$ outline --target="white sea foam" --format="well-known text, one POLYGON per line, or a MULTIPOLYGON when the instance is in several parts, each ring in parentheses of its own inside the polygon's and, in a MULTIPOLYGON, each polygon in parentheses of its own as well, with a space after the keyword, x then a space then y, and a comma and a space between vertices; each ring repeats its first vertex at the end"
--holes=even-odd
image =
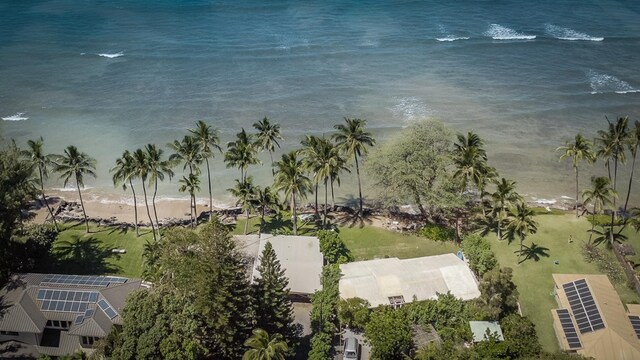
POLYGON ((437 41, 444 42, 450 42, 460 40, 467 40, 471 38, 467 37, 456 37, 452 35, 448 35, 448 36, 440 38, 436 38, 437 41))
POLYGON ((556 203, 557 201, 558 200, 552 199, 546 199, 542 198, 542 199, 533 198, 533 202, 536 203, 546 205, 552 205, 556 203))
POLYGON ((22 121, 27 120, 30 118, 23 116, 26 113, 21 112, 13 115, 12 116, 2 117, 2 120, 7 121, 22 121))
POLYGON ((395 97, 396 103, 390 110, 392 111, 396 118, 400 118, 406 122, 412 122, 416 120, 427 118, 433 116, 433 111, 423 102, 419 99, 415 97, 395 97))
MULTIPOLYGON (((78 188, 74 187, 65 187, 63 188, 52 188, 52 190, 62 192, 76 192, 78 188)), ((90 187, 84 186, 86 187, 82 187, 82 190, 88 190, 93 188, 94 187, 90 187)))
POLYGON ((496 40, 532 40, 536 38, 536 35, 530 35, 522 33, 518 33, 518 32, 512 29, 502 26, 498 24, 491 24, 488 29, 485 33, 485 35, 491 37, 496 40))
POLYGON ((569 196, 563 195, 561 197, 562 199, 566 199, 573 200, 574 198, 569 196))
POLYGON ((119 52, 117 53, 99 53, 98 56, 109 58, 117 58, 125 55, 124 54, 123 52, 119 52))
POLYGON ((633 87, 627 82, 620 79, 614 76, 606 74, 601 73, 591 70, 587 74, 590 84, 591 90, 592 88, 591 94, 615 93, 619 94, 636 93, 640 92, 640 90, 633 87))
POLYGON ((589 35, 585 33, 582 33, 572 29, 549 24, 546 24, 546 32, 550 35, 556 38, 561 40, 576 41, 595 41, 597 42, 605 40, 603 37, 594 37, 589 35))

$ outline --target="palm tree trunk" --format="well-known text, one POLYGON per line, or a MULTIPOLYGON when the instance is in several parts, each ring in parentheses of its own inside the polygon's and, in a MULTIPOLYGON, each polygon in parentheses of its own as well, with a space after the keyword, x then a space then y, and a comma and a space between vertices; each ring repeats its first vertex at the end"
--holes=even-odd
POLYGON ((523 252, 523 245, 524 237, 522 232, 520 232, 520 249, 518 257, 520 261, 520 258, 523 252))
POLYGON ((295 191, 293 191, 291 197, 291 202, 293 219, 293 229, 294 235, 297 235, 297 214, 295 196, 295 191))
POLYGON ((263 230, 265 214, 265 208, 264 205, 261 209, 261 217, 259 231, 259 238, 261 235, 263 230))
MULTIPOLYGON (((610 242, 613 247, 614 240, 613 235, 613 228, 617 210, 616 205, 616 196, 614 196, 613 199, 613 210, 611 218, 610 231, 610 242)), ((618 159, 617 152, 614 158, 615 162, 614 163, 614 174, 613 189, 615 193, 616 191, 617 175, 618 159)))
POLYGON ((207 169, 208 184, 209 198, 209 221, 213 220, 212 219, 213 210, 212 207, 212 193, 210 175, 210 170, 209 165, 208 158, 205 158, 207 169))
POLYGON ((153 238, 154 238, 154 242, 157 241, 156 232, 155 233, 155 228, 151 215, 148 204, 146 189, 145 183, 145 179, 142 179, 142 184, 144 197, 146 209, 150 223, 151 223, 153 238))
MULTIPOLYGON (((634 172, 637 152, 637 144, 633 152, 633 154, 632 166, 628 187, 628 189, 625 202, 624 208, 625 216, 626 214, 627 208, 630 196, 631 191, 634 172)), ((625 217, 625 223, 626 221, 626 215, 625 217)))
POLYGON ((191 223, 191 227, 194 228, 197 220, 197 213, 195 195, 192 191, 191 195, 190 204, 190 213, 191 223))
POLYGON ((576 218, 580 217, 579 216, 578 208, 579 190, 579 171, 577 166, 575 167, 576 179, 576 200, 575 204, 576 212, 576 218))
POLYGON ((315 186, 315 214, 318 215, 318 183, 320 182, 316 181, 315 186))
POLYGON ((44 189, 42 168, 39 165, 38 170, 39 168, 40 180, 41 188, 43 200, 52 218, 56 231, 59 232, 59 228, 53 212, 47 201, 44 189))
POLYGON ((247 235, 248 231, 249 220, 250 214, 248 207, 246 210, 246 221, 244 229, 244 235, 247 235))
POLYGON ((160 227, 157 214, 157 210, 156 207, 155 202, 157 191, 157 186, 158 180, 157 177, 154 183, 154 191, 152 199, 152 203, 154 214, 155 219, 157 228, 158 235, 160 238, 160 227))
POLYGON ((591 244, 592 240, 593 233, 595 226, 595 224, 596 208, 594 204, 594 209, 592 217, 592 226, 589 239, 589 244, 591 244))
POLYGON ((324 213, 323 228, 327 227, 326 226, 327 221, 327 217, 328 197, 328 177, 325 177, 324 183, 325 187, 325 194, 324 213))
POLYGON ((85 225, 86 225, 86 233, 89 233, 89 227, 86 213, 81 194, 80 185, 78 182, 78 179, 76 175, 76 185, 78 190, 79 198, 80 200, 83 213, 85 225))
POLYGON ((134 226, 136 234, 136 237, 139 237, 138 219, 137 202, 135 191, 131 179, 129 179, 129 184, 133 194, 134 206, 134 222, 135 220, 134 226))
POLYGON ((270 156, 271 160, 271 165, 272 177, 275 177, 275 173, 273 157, 273 152, 271 151, 269 151, 270 156))
POLYGON ((363 206, 363 202, 361 186, 361 182, 359 168, 357 153, 354 153, 356 167, 356 171, 358 180, 359 196, 359 208, 358 215, 362 215, 363 206))
POLYGON ((335 209, 335 204, 334 187, 334 180, 332 176, 330 180, 331 184, 331 188, 332 202, 332 210, 335 209))

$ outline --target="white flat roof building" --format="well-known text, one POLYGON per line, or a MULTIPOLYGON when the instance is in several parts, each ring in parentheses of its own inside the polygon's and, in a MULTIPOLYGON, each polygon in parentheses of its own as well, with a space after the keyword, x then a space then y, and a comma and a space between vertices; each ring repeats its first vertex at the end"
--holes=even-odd
POLYGON ((251 279, 259 278, 260 274, 257 270, 259 263, 259 258, 263 251, 267 242, 271 242, 273 248, 285 274, 289 280, 289 286, 291 294, 311 294, 321 289, 321 284, 320 280, 322 272, 323 262, 323 256, 320 251, 318 238, 310 236, 295 236, 281 235, 275 236, 268 234, 262 234, 260 237, 257 235, 235 236, 244 242, 244 251, 255 257, 251 279))
POLYGON ((437 298, 437 294, 450 292, 455 296, 464 300, 474 299, 480 296, 477 281, 468 266, 454 254, 432 256, 401 260, 397 258, 390 258, 348 263, 340 265, 342 275, 339 285, 340 297, 344 299, 357 297, 367 300, 372 307, 383 305, 398 305, 404 303, 412 302, 415 297, 418 301, 437 298))

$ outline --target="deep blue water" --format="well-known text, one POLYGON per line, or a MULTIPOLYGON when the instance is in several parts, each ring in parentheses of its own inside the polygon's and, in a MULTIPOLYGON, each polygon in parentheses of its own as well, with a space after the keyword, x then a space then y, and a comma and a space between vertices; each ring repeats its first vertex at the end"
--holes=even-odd
MULTIPOLYGON (((0 118, 0 137, 23 143, 42 134, 51 152, 73 143, 99 160, 99 178, 92 186, 112 191, 108 169, 124 149, 134 149, 150 142, 161 144, 182 136, 184 129, 200 118, 211 121, 228 141, 236 131, 266 116, 281 124, 289 147, 295 146, 304 134, 327 132, 345 116, 365 118, 382 134, 386 128, 398 128, 423 117, 437 116, 460 132, 475 130, 488 140, 492 162, 504 176, 518 180, 523 191, 539 198, 573 194, 570 167, 558 163, 554 149, 579 131, 590 137, 605 124, 605 116, 629 115, 640 120, 640 2, 636 1, 438 1, 93 1, 4 1, 0 2, 0 118)), ((221 198, 237 172, 218 163, 216 173, 217 194, 221 198)), ((269 169, 254 170, 257 177, 270 177, 269 169)), ((176 194, 175 184, 162 188, 166 195, 176 194)))

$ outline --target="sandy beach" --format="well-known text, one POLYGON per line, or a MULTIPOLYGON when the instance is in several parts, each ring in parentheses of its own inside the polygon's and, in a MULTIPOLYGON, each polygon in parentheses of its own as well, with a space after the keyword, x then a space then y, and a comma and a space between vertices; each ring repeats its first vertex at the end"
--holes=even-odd
MULTIPOLYGON (((134 209, 132 196, 127 196, 109 195, 108 197, 102 196, 98 197, 90 192, 82 192, 86 213, 89 218, 111 219, 115 222, 124 222, 133 224, 135 221, 134 209)), ((189 219, 189 200, 173 198, 169 199, 165 198, 156 199, 156 207, 159 220, 168 219, 189 219)), ((65 203, 75 202, 80 203, 77 191, 62 191, 50 190, 46 193, 49 204, 55 210, 65 203)), ((34 211, 35 217, 31 220, 35 223, 43 223, 49 216, 46 206, 40 206, 40 202, 36 202, 34 211)), ((141 225, 149 222, 143 197, 137 196, 138 221, 141 225)), ((200 214, 209 210, 208 199, 197 198, 197 213, 200 214)), ((80 207, 70 212, 82 216, 80 207)), ((154 215, 150 198, 149 201, 149 206, 152 218, 154 215)), ((224 210, 225 208, 214 206, 213 210, 224 210)))

